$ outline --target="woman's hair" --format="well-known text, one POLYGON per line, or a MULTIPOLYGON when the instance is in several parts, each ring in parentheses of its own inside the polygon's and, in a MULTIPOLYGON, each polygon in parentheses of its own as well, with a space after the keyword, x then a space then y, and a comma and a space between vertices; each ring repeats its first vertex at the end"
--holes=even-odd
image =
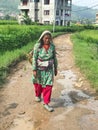
POLYGON ((45 33, 47 34, 44 34, 40 40, 40 43, 39 48, 42 48, 43 44, 44 46, 43 38, 45 35, 49 35, 51 38, 51 34, 49 33, 45 33))

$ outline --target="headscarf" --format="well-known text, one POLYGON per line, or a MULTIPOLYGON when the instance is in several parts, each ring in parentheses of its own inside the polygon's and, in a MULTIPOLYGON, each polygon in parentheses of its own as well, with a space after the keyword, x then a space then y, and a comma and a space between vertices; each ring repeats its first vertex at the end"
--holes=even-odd
POLYGON ((46 30, 41 34, 41 35, 39 39, 38 38, 38 42, 40 42, 44 35, 47 34, 49 34, 52 38, 52 35, 50 31, 46 30))

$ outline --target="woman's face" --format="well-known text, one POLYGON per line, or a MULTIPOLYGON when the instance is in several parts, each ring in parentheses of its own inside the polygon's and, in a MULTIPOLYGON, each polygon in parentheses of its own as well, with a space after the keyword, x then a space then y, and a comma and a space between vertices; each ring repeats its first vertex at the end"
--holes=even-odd
POLYGON ((48 34, 47 34, 45 35, 44 35, 43 39, 43 43, 46 44, 50 44, 51 38, 52 37, 48 34))

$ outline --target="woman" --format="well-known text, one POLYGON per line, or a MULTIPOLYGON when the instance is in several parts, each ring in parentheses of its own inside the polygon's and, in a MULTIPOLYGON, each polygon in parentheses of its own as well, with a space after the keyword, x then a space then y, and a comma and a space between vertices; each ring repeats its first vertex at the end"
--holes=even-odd
POLYGON ((33 76, 32 80, 34 85, 35 91, 35 97, 36 95, 35 100, 38 102, 42 101, 41 100, 41 94, 43 94, 43 100, 44 104, 43 104, 46 109, 51 112, 51 111, 55 110, 50 106, 49 105, 51 97, 52 90, 53 84, 54 74, 56 77, 57 73, 57 60, 56 55, 55 46, 52 42, 52 37, 51 32, 46 30, 46 31, 43 32, 40 37, 38 41, 38 43, 36 43, 34 47, 33 58, 32 66, 33 68, 33 76))

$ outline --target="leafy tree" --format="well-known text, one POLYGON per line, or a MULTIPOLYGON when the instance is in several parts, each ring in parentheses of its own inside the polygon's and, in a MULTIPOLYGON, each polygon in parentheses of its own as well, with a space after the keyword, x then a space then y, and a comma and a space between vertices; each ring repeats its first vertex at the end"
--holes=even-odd
POLYGON ((23 18, 23 23, 27 25, 31 25, 32 24, 32 20, 30 19, 28 15, 24 15, 23 18))

